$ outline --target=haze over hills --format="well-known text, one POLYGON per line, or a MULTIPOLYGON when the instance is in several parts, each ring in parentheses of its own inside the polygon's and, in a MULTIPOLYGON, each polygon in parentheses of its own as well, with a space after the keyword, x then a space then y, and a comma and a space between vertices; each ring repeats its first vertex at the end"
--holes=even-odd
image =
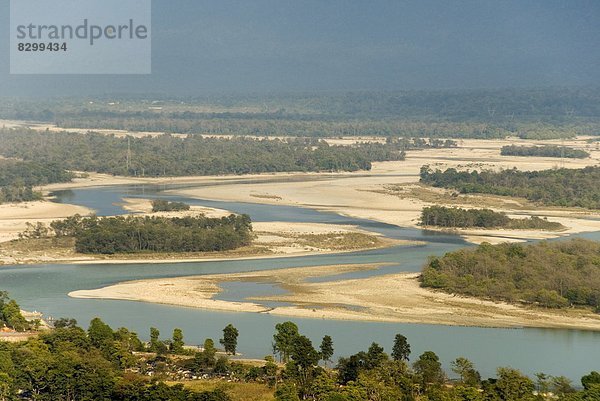
MULTIPOLYGON (((1 95, 36 96, 108 93, 153 93, 181 94, 301 91, 327 91, 568 86, 585 86, 600 82, 599 26, 600 4, 594 0, 563 1, 475 1, 435 2, 379 1, 376 8, 371 3, 309 0, 304 2, 264 0, 248 2, 240 0, 206 1, 180 0, 176 6, 165 0, 154 0, 153 5, 153 74, 146 76, 14 76, 8 74, 9 56, 0 58, 0 91, 1 95)), ((0 3, 0 24, 7 34, 9 23, 9 3, 0 3)), ((8 39, 0 42, 0 53, 8 55, 8 39)))

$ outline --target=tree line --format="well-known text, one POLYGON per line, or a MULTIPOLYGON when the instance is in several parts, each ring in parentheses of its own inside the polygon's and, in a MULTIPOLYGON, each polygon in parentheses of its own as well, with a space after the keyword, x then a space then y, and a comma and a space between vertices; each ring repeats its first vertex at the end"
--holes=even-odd
MULTIPOLYGON (((140 217, 136 216, 98 217, 84 217, 77 215, 61 220, 54 221, 49 225, 57 237, 75 237, 75 250, 80 253, 101 254, 152 252, 209 252, 231 250, 249 244, 252 238, 252 224, 249 216, 232 214, 226 217, 216 218, 187 216, 170 218, 151 216, 140 217)), ((36 237, 37 226, 33 226, 31 235, 23 234, 28 238, 36 237)), ((42 236, 49 234, 43 231, 42 236)))
POLYGON ((423 208, 420 219, 420 224, 426 226, 433 226, 451 228, 467 228, 471 227, 490 228, 525 229, 548 230, 559 230, 565 228, 562 224, 533 216, 521 219, 515 219, 509 218, 504 212, 496 212, 490 209, 466 209, 454 207, 431 206, 423 208))
POLYGON ((231 138, 205 138, 201 136, 188 136, 184 138, 167 135, 138 138, 122 138, 94 133, 82 134, 62 132, 55 133, 0 129, 0 155, 45 163, 55 163, 65 169, 75 171, 85 171, 134 176, 185 176, 300 171, 323 172, 369 170, 372 162, 402 160, 405 156, 404 148, 400 145, 372 143, 363 143, 352 146, 330 146, 324 141, 315 139, 271 140, 239 137, 231 138))
POLYGON ((202 392, 189 390, 184 384, 198 378, 219 378, 230 383, 258 383, 273 394, 276 401, 361 401, 370 400, 393 401, 543 401, 547 400, 572 401, 596 400, 600 392, 600 373, 593 372, 581 378, 582 390, 574 390, 572 381, 562 376, 554 377, 539 373, 534 381, 514 368, 500 367, 495 378, 483 379, 473 363, 461 356, 450 363, 454 379, 450 381, 436 352, 426 351, 411 360, 411 347, 407 338, 399 333, 395 336, 390 355, 375 341, 366 350, 340 359, 332 370, 326 366, 333 353, 333 340, 326 334, 317 350, 309 338, 300 333, 297 325, 290 321, 276 324, 273 339, 274 349, 285 363, 277 364, 272 356, 266 356, 263 364, 248 364, 229 359, 228 355, 234 354, 240 332, 231 324, 226 326, 219 341, 226 349, 218 350, 213 339, 206 338, 201 349, 186 346, 183 330, 175 328, 170 339, 161 340, 158 328, 150 328, 149 341, 143 343, 135 333, 125 328, 113 329, 99 318, 92 319, 87 330, 79 327, 76 320, 63 318, 56 321, 52 330, 40 332, 38 337, 19 343, 0 343, 0 400, 7 401, 26 399, 41 401, 52 400, 109 401, 233 401, 226 387, 202 392))
POLYGON ((582 207, 592 209, 600 209, 600 167, 592 166, 581 169, 558 169, 538 171, 520 171, 515 168, 499 171, 459 171, 453 168, 442 171, 438 169, 433 170, 427 166, 422 166, 420 174, 420 181, 425 184, 443 188, 454 189, 464 194, 477 193, 519 197, 545 205, 568 207, 582 207))
POLYGON ((7 202, 21 202, 41 199, 41 194, 35 191, 32 187, 61 182, 68 182, 74 177, 72 173, 67 172, 56 163, 42 163, 35 161, 23 161, 0 158, 0 204, 7 202))
POLYGON ((565 158, 575 158, 584 159, 590 157, 589 153, 585 151, 564 146, 549 145, 539 146, 525 146, 510 145, 501 147, 501 156, 529 156, 542 157, 565 158))
POLYGON ((475 248, 464 249, 431 259, 424 268, 421 280, 423 287, 440 289, 446 292, 497 300, 513 302, 524 302, 551 308, 562 308, 572 306, 593 308, 600 313, 600 242, 578 239, 568 241, 542 242, 527 245, 515 244, 490 245, 485 243, 475 248))

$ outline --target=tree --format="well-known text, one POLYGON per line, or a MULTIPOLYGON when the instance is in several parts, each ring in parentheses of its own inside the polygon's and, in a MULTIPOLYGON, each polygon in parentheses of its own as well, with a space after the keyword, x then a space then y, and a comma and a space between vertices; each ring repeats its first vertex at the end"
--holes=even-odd
POLYGON ((369 348, 366 354, 365 367, 367 369, 373 369, 382 365, 388 358, 387 354, 385 354, 384 349, 377 343, 373 342, 369 348))
POLYGON ((451 362, 452 367, 452 371, 460 377, 460 381, 464 384, 471 387, 475 387, 479 386, 481 379, 480 374, 474 368, 474 364, 466 358, 460 357, 455 360, 451 362))
POLYGON ((28 330, 30 326, 26 319, 22 316, 21 311, 19 306, 15 300, 11 300, 7 303, 3 303, 0 313, 2 315, 2 319, 8 327, 14 329, 15 331, 22 332, 28 330))
POLYGON ((163 344, 159 341, 160 332, 157 328, 151 327, 150 330, 150 338, 149 351, 159 353, 163 347, 162 346, 163 344))
POLYGON ((552 389, 553 393, 557 395, 561 398, 568 394, 576 392, 572 385, 572 381, 564 376, 557 376, 552 378, 552 389))
POLYGON ((276 352, 280 355, 280 361, 288 362, 291 353, 294 346, 295 341, 299 335, 298 326, 292 322, 288 321, 283 323, 280 323, 275 326, 276 332, 273 337, 274 342, 273 347, 276 352))
POLYGON ((320 359, 322 360, 327 364, 328 360, 329 362, 334 353, 333 343, 332 339, 329 335, 325 335, 322 340, 320 347, 320 359))
POLYGON ((596 385, 600 385, 600 373, 596 371, 592 371, 590 374, 586 375, 581 378, 581 382, 583 386, 586 390, 590 389, 592 386, 596 385))
POLYGON ((528 377, 523 375, 520 371, 510 368, 498 368, 498 378, 494 386, 495 391, 502 401, 523 401, 534 400, 533 392, 535 387, 533 382, 528 377))
POLYGON ((441 367, 438 356, 433 351, 427 351, 420 355, 418 360, 413 365, 416 373, 421 377, 421 386, 425 389, 431 385, 435 385, 443 383, 444 379, 444 374, 441 367))
POLYGON ((391 356, 396 361, 408 361, 411 351, 411 349, 406 337, 400 334, 396 334, 391 356))
POLYGON ((177 354, 182 354, 184 351, 184 346, 185 344, 183 338, 183 333, 181 329, 177 328, 175 328, 173 332, 171 345, 170 349, 172 353, 177 354))
POLYGON ((114 333, 110 326, 105 323, 99 318, 93 318, 88 329, 88 335, 92 345, 100 349, 104 349, 114 341, 114 333))
POLYGON ((236 355, 237 341, 238 335, 239 337, 239 332, 232 324, 228 324, 223 330, 223 337, 220 341, 220 343, 224 348, 226 353, 233 355, 236 355))
POLYGON ((214 369, 216 362, 216 350, 214 346, 214 341, 211 339, 205 339, 203 346, 203 352, 197 352, 194 357, 193 366, 194 371, 198 373, 204 371, 208 369, 214 369))

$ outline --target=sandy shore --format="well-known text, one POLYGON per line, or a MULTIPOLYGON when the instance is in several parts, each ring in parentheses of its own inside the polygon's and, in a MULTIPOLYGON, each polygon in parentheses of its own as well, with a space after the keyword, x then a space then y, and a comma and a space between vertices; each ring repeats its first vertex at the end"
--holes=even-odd
MULTIPOLYGON (((394 240, 383 237, 377 233, 362 230, 354 226, 312 223, 266 222, 252 223, 255 237, 250 245, 230 251, 195 253, 92 255, 75 253, 73 240, 52 238, 35 240, 25 240, 0 244, 0 265, 57 263, 68 264, 146 264, 199 262, 233 260, 248 260, 346 253, 403 245, 414 245, 418 242, 394 240)), ((216 209, 208 212, 218 216, 231 214, 227 211, 216 209)), ((135 202, 137 208, 145 202, 135 202)))
POLYGON ((12 240, 18 238, 18 234, 26 229, 28 222, 33 223, 41 222, 47 225, 51 222, 55 220, 68 217, 75 214, 88 215, 93 211, 84 207, 72 205, 54 203, 46 201, 37 201, 35 202, 29 202, 13 204, 0 204, 0 243, 12 240))
POLYGON ((99 289, 71 292, 69 296, 78 298, 117 299, 157 303, 224 311, 267 313, 292 317, 435 324, 486 327, 534 327, 600 330, 600 316, 584 310, 562 310, 558 311, 520 306, 451 295, 420 288, 417 273, 406 273, 377 276, 362 279, 334 280, 337 274, 376 269, 384 265, 339 265, 272 270, 268 271, 135 281, 123 283, 99 289), (277 284, 286 290, 287 294, 231 302, 213 299, 221 290, 219 284, 225 282, 252 282, 277 284), (289 306, 270 308, 261 304, 268 301, 287 302, 289 306), (314 283, 306 281, 312 277, 331 277, 332 281, 314 283))

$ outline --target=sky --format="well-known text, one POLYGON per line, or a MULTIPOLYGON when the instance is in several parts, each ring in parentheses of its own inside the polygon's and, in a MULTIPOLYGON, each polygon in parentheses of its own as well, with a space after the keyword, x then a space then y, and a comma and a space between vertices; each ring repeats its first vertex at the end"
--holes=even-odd
POLYGON ((600 1, 596 0, 388 0, 152 0, 152 75, 9 75, 9 0, 0 0, 0 96, 59 96, 122 93, 157 93, 176 96, 227 93, 250 93, 430 89, 451 89, 598 85, 600 80, 600 1))

